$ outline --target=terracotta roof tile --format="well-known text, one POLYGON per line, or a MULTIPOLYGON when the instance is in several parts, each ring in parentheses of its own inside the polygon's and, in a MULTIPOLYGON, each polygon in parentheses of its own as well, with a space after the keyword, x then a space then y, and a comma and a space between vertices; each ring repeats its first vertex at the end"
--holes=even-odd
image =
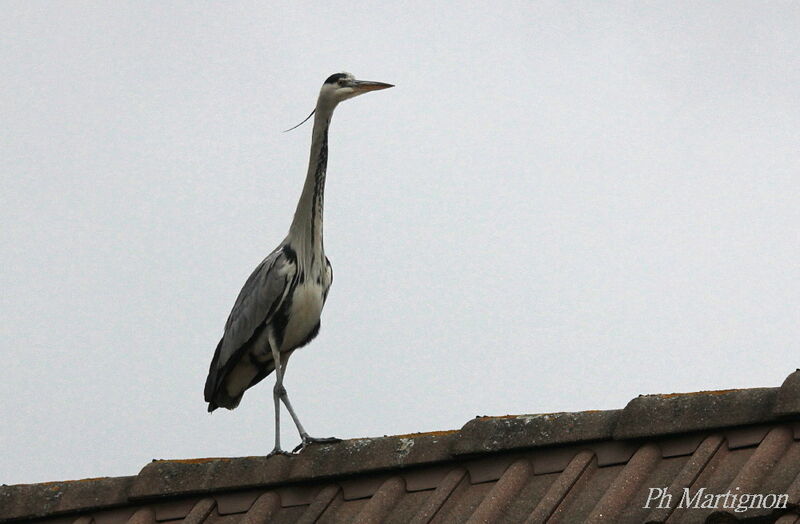
POLYGON ((533 473, 533 469, 529 459, 522 458, 517 460, 507 468, 468 520, 468 524, 476 524, 484 522, 495 522, 499 520, 505 509, 512 505, 512 501, 517 494, 527 483, 533 473))
MULTIPOLYGON (((720 435, 712 435, 705 438, 695 451, 687 460, 675 463, 680 466, 676 470, 670 483, 662 482, 652 487, 668 486, 668 492, 676 494, 681 492, 686 488, 690 488, 705 469, 711 460, 717 453, 724 441, 720 435)), ((661 522, 666 520, 672 513, 672 509, 656 507, 646 515, 646 522, 661 522)))
POLYGON ((662 461, 661 451, 657 445, 651 443, 640 447, 613 482, 605 491, 602 498, 593 509, 585 521, 589 523, 616 521, 624 511, 628 502, 650 476, 662 461))
POLYGON ((368 501, 356 516, 355 522, 367 524, 379 524, 385 520, 394 506, 401 499, 405 493, 405 483, 402 477, 395 476, 386 480, 374 494, 370 497, 368 501))
POLYGON ((141 508, 134 513, 127 521, 127 524, 153 524, 156 522, 155 517, 155 513, 149 508, 141 508))
POLYGON ((352 440, 313 447, 296 456, 226 458, 151 462, 137 476, 0 487, 0 522, 47 517, 49 524, 187 523, 208 524, 331 522, 443 523, 448 522, 726 522, 743 518, 796 524, 800 493, 800 378, 796 371, 780 387, 637 397, 622 410, 476 418, 457 431, 352 440), (720 493, 787 494, 790 504, 786 509, 757 508, 738 513, 732 508, 643 507, 651 488, 666 488, 677 500, 685 488, 720 493))
POLYGON ((468 473, 463 468, 457 467, 449 471, 432 493, 425 499, 414 516, 409 522, 412 524, 421 524, 430 522, 446 501, 450 499, 454 491, 462 482, 468 473))
POLYGON ((259 496, 250 508, 246 512, 241 524, 260 524, 264 522, 268 522, 280 509, 280 498, 275 492, 266 492, 259 496))
POLYGON ((587 450, 583 450, 575 454, 572 460, 562 473, 552 479, 546 492, 538 501, 529 515, 526 521, 527 523, 544 522, 552 517, 562 505, 562 503, 572 488, 583 475, 587 468, 594 459, 594 454, 587 450))

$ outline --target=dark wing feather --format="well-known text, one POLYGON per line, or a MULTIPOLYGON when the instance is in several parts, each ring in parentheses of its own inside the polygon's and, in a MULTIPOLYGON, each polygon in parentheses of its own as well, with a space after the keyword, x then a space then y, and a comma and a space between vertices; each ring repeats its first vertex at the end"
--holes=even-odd
POLYGON ((286 257, 282 245, 263 260, 250 275, 238 296, 226 323, 224 334, 217 347, 210 368, 205 387, 205 401, 211 402, 216 391, 227 373, 238 359, 239 355, 258 328, 268 321, 284 300, 288 286, 297 270, 295 264, 286 257))

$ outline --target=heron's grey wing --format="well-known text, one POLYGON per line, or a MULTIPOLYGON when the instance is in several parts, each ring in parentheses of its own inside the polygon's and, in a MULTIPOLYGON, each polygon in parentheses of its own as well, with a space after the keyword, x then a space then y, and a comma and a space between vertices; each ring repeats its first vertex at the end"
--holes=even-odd
POLYGON ((296 265, 284 253, 282 245, 262 261, 251 274, 238 296, 226 323, 224 334, 218 345, 210 367, 204 393, 206 401, 210 401, 229 368, 236 362, 239 353, 256 332, 258 328, 268 321, 284 300, 288 287, 296 272, 296 265))

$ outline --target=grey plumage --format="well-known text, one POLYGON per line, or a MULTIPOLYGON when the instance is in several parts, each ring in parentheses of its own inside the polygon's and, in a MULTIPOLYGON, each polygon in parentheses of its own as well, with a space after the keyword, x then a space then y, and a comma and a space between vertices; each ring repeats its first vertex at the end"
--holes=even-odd
POLYGON ((391 87, 387 84, 357 80, 346 72, 330 76, 322 86, 316 106, 309 164, 305 182, 288 235, 281 244, 256 267, 240 292, 225 325, 225 330, 212 359, 204 390, 209 412, 221 406, 231 410, 238 406, 245 391, 276 370, 276 382, 273 392, 275 415, 275 447, 272 453, 281 453, 280 440, 280 402, 284 403, 300 433, 303 445, 325 439, 313 439, 306 432, 293 409, 283 384, 283 378, 287 362, 293 352, 313 339, 319 331, 321 314, 332 280, 331 265, 324 253, 322 237, 322 219, 328 148, 328 130, 333 112, 338 103, 366 92, 391 87))
MULTIPOLYGON (((235 397, 229 396, 226 391, 220 389, 220 380, 230 372, 232 367, 260 337, 255 336, 257 331, 264 331, 266 326, 285 297, 287 290, 287 280, 283 275, 289 272, 282 244, 260 263, 247 280, 239 294, 225 325, 224 335, 219 342, 211 364, 205 387, 205 400, 209 402, 208 411, 211 412, 219 406, 232 409, 238 405, 244 392, 235 397)), ((247 387, 251 387, 275 369, 270 357, 262 375, 253 380, 247 387)))

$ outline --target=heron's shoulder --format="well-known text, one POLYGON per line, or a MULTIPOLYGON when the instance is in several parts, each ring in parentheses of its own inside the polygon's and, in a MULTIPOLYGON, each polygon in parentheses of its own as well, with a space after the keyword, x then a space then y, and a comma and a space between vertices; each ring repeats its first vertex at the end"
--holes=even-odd
POLYGON ((248 281, 257 281, 261 279, 283 277, 290 275, 296 270, 297 264, 297 255, 288 243, 280 245, 262 260, 262 262, 255 268, 248 281))
POLYGON ((281 245, 265 257, 262 261, 253 271, 244 284, 238 295, 226 324, 226 330, 230 328, 237 318, 243 315, 248 316, 256 311, 265 315, 270 313, 274 305, 281 300, 287 283, 293 279, 297 270, 296 257, 284 249, 285 243, 281 245))

